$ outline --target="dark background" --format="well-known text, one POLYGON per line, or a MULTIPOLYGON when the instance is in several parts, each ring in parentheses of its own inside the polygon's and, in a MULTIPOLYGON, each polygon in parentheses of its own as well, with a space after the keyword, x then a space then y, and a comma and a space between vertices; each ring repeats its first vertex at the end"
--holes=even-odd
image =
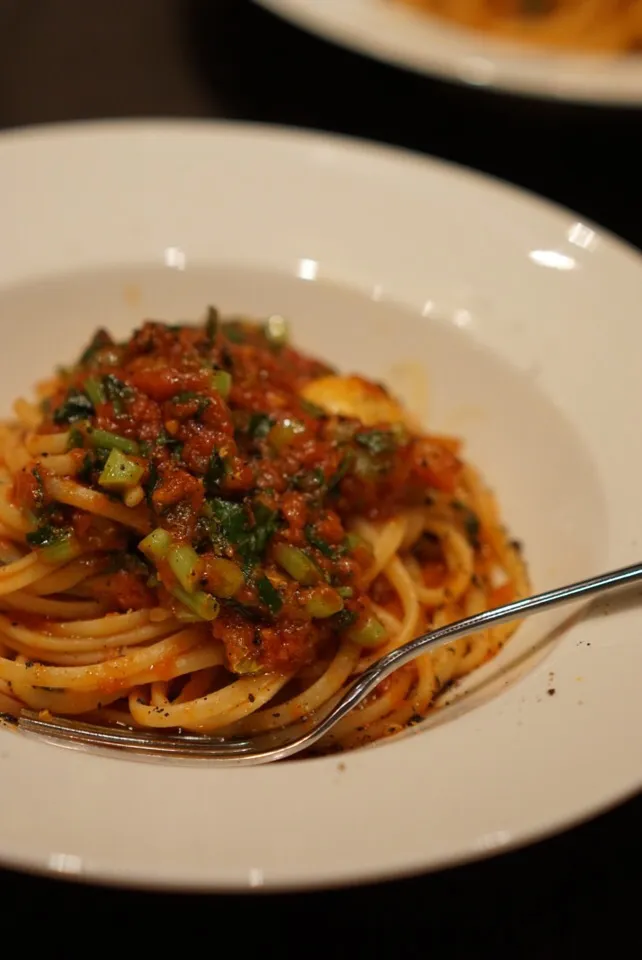
MULTIPOLYGON (((321 128, 406 146, 486 171, 566 205, 642 247, 641 188, 642 112, 575 107, 488 94, 430 81, 391 69, 323 43, 239 0, 0 0, 0 127, 92 118, 131 116, 241 118, 321 128)), ((317 894, 241 897, 187 897, 102 890, 0 871, 0 909, 7 929, 19 928, 28 934, 22 942, 33 947, 33 936, 45 934, 48 957, 74 956, 100 945, 132 950, 135 930, 152 950, 159 932, 172 951, 198 948, 210 954, 225 951, 299 955, 413 957, 436 951, 467 957, 498 955, 526 958, 576 957, 591 949, 640 951, 638 901, 642 876, 642 800, 638 798, 580 828, 522 851, 434 875, 389 884, 317 894)))

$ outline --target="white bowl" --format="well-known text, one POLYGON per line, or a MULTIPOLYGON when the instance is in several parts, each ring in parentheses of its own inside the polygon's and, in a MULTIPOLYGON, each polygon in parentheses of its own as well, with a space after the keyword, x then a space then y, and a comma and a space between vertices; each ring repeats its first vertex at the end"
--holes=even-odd
MULTIPOLYGON (((496 488, 507 522, 524 543, 536 590, 639 560, 639 434, 642 270, 636 253, 579 218, 479 176, 403 153, 335 138, 240 125, 124 123, 43 129, 6 135, 0 139, 0 301, 3 334, 0 403, 4 410, 40 376, 74 356, 96 326, 105 325, 124 335, 145 316, 173 319, 200 315, 204 306, 291 316, 296 342, 341 365, 389 381, 431 426, 465 436, 467 453, 496 488)), ((612 601, 579 624, 551 636, 563 615, 531 619, 498 657, 457 693, 455 703, 403 737, 341 756, 240 770, 149 764, 65 750, 0 729, 2 863, 125 884, 219 890, 311 887, 406 874, 488 854, 559 830, 625 797, 642 786, 639 611, 630 597, 625 605, 612 601)))
POLYGON ((431 76, 508 93, 605 105, 639 105, 642 101, 642 55, 592 55, 558 51, 505 41, 464 29, 389 0, 254 0, 260 5, 304 28, 325 38, 386 62, 431 76))

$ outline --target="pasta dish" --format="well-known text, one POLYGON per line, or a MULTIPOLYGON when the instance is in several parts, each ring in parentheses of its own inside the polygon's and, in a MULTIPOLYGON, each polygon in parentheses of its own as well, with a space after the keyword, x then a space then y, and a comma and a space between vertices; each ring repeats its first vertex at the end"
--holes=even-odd
MULTIPOLYGON (((423 432, 385 387, 356 375, 342 375, 290 346, 285 319, 275 315, 260 323, 220 317, 212 307, 199 325, 146 322, 123 343, 99 329, 76 363, 39 386, 35 401, 17 400, 13 420, 0 425, 0 711, 16 717, 24 707, 48 715, 76 716, 100 724, 234 735, 272 730, 305 720, 374 660, 426 630, 527 595, 528 581, 519 548, 504 531, 493 496, 463 457, 458 439, 423 432)), ((499 626, 426 655, 395 672, 324 740, 323 750, 348 748, 392 734, 422 719, 445 688, 495 655, 516 627, 499 626)))
POLYGON ((510 40, 547 46, 583 50, 588 52, 631 51, 642 48, 642 0, 399 0, 401 2, 460 25, 510 40))

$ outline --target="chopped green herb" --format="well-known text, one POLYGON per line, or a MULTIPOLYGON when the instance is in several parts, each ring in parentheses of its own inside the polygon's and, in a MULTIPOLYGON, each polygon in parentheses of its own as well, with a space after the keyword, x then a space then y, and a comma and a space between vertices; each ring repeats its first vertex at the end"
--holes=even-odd
POLYGON ((349 609, 345 608, 333 616, 332 623, 338 631, 344 631, 350 628, 354 624, 357 619, 357 614, 349 609))
POLYGON ((85 419, 94 414, 94 408, 89 398, 83 392, 76 390, 70 390, 64 402, 54 411, 53 420, 57 425, 68 424, 85 419))
POLYGON ((82 354, 79 362, 81 366, 88 365, 94 359, 94 355, 101 349, 105 347, 114 345, 114 341, 108 332, 103 329, 97 330, 88 346, 82 354))
POLYGON ((92 474, 94 466, 94 459, 90 453, 86 453, 81 467, 77 474, 77 478, 83 483, 90 484, 92 480, 92 474))
POLYGON ((221 329, 226 338, 231 342, 237 344, 243 344, 246 340, 246 334, 241 321, 229 321, 221 325, 221 329))
POLYGON ((263 413, 252 413, 250 417, 247 433, 254 439, 260 439, 265 438, 274 424, 274 420, 267 414, 263 413))
POLYGON ((155 441, 157 446, 166 446, 172 453, 176 451, 182 451, 182 442, 178 439, 172 436, 163 430, 162 429, 155 441))
POLYGON ((67 446, 68 450, 83 448, 84 444, 84 439, 82 433, 76 428, 72 428, 69 433, 69 437, 67 446))
POLYGON ((452 507, 458 511, 462 516, 462 520, 467 538, 472 547, 477 548, 479 545, 479 537, 481 524, 477 514, 459 500, 453 500, 452 507))
POLYGON ((159 481, 159 472, 156 464, 153 460, 149 463, 148 472, 148 479, 145 485, 145 497, 147 502, 150 507, 152 506, 152 496, 155 488, 159 481))
POLYGON ((328 415, 324 409, 316 404, 312 403, 312 402, 302 398, 300 402, 302 408, 308 415, 318 419, 324 419, 328 417, 328 415))
POLYGON ((56 527, 49 523, 43 523, 34 531, 27 533, 26 538, 29 545, 35 548, 41 548, 53 546, 69 539, 71 533, 69 529, 65 527, 56 527))
POLYGON ((367 449, 372 456, 377 456, 386 453, 390 453, 394 451, 398 445, 395 435, 392 431, 384 430, 370 430, 358 432, 355 436, 356 442, 367 449))
POLYGON ((255 521, 255 525, 252 531, 252 536, 254 543, 254 550, 258 556, 262 556, 271 538, 277 530, 279 525, 278 518, 278 511, 273 510, 260 501, 256 501, 253 505, 253 512, 255 521))
POLYGON ((325 485, 325 476, 323 470, 318 467, 311 471, 302 471, 296 474, 291 478, 290 483, 293 488, 298 490, 302 490, 309 493, 313 493, 321 490, 325 485))
POLYGON ((259 501, 251 505, 255 523, 253 525, 248 512, 242 504, 216 498, 210 501, 213 514, 217 521, 220 534, 226 542, 234 546, 247 567, 252 567, 262 556, 270 539, 278 527, 278 513, 259 501))
POLYGON ((328 483, 328 491, 331 492, 336 491, 344 477, 345 477, 353 463, 354 459, 352 452, 348 452, 342 459, 334 475, 333 475, 328 483))
POLYGON ((312 525, 306 525, 304 529, 305 535, 308 542, 312 546, 319 550, 323 555, 329 558, 335 558, 339 551, 317 535, 312 525))
POLYGON ((282 608, 283 602, 278 592, 267 577, 264 576, 257 580, 256 586, 258 595, 260 600, 269 610, 272 615, 277 615, 282 608))
POLYGON ((207 310, 207 314, 205 324, 205 331, 208 345, 213 347, 215 340, 219 323, 219 314, 215 307, 209 306, 207 310))
POLYGON ((32 475, 36 481, 37 485, 36 491, 34 493, 35 507, 39 510, 43 507, 44 501, 44 485, 42 476, 38 467, 34 467, 32 471, 32 475))
POLYGON ((225 462, 218 452, 214 451, 211 455, 204 478, 205 491, 207 496, 213 496, 217 491, 221 481, 225 475, 225 462))
POLYGON ((107 374, 103 379, 103 386, 105 395, 108 401, 112 403, 114 411, 118 416, 125 412, 125 402, 133 397, 133 389, 111 374, 107 374))
POLYGON ((173 399, 173 404, 187 404, 196 403, 197 408, 194 414, 195 418, 200 418, 202 414, 211 402, 210 398, 191 391, 183 391, 175 396, 173 399))

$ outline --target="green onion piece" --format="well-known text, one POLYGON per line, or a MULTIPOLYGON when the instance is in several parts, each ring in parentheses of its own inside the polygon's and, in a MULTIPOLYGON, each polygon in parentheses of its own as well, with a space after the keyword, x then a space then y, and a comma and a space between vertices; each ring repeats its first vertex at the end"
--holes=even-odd
POLYGON ((275 424, 271 429, 268 435, 268 441, 271 447, 278 453, 285 447, 291 445, 296 436, 305 432, 306 428, 300 421, 288 418, 275 424))
POLYGON ((112 448, 98 481, 101 486, 111 490, 119 490, 136 486, 144 474, 144 467, 128 458, 117 448, 112 448))
POLYGON ((139 451, 139 445, 134 441, 129 439, 105 430, 87 427, 87 435, 90 445, 96 448, 113 449, 117 449, 125 453, 136 455, 139 451))
POLYGON ((337 588, 337 592, 339 596, 345 599, 352 597, 354 592, 352 587, 344 586, 337 588))
POLYGON ((91 377, 86 380, 84 386, 84 391, 91 401, 94 407, 95 407, 106 402, 105 394, 102 384, 95 378, 91 377))
POLYGON ((371 545, 363 538, 359 535, 353 532, 347 534, 344 543, 348 552, 352 552, 358 548, 363 548, 372 551, 371 545))
POLYGON ((211 387, 218 392, 225 400, 228 397, 232 386, 232 377, 230 373, 224 370, 217 370, 213 372, 211 387))
POLYGON ((216 597, 225 598, 230 598, 234 596, 244 583, 244 577, 241 569, 235 562, 222 558, 216 558, 208 562, 207 569, 207 587, 216 597))
POLYGON ((273 551, 277 563, 295 580, 305 586, 313 586, 322 580, 321 572, 313 561, 300 549, 283 543, 278 543, 273 551))
POLYGON ((265 321, 264 332, 266 339, 270 345, 278 347, 284 346, 288 340, 288 324, 284 317, 277 315, 272 315, 265 321))
POLYGON ((220 607, 218 601, 212 596, 202 591, 197 591, 191 594, 178 585, 173 587, 170 591, 174 597, 201 620, 211 621, 215 619, 218 615, 220 607))
POLYGON ((311 617, 317 619, 324 619, 340 612, 344 606, 343 601, 338 592, 330 588, 325 588, 321 587, 311 593, 305 603, 304 607, 307 614, 311 617))
POLYGON ((371 615, 364 620, 358 623, 348 631, 348 638, 359 646, 366 647, 377 647, 386 639, 387 633, 385 628, 375 616, 371 615))
POLYGON ((167 531, 161 528, 156 528, 139 543, 139 548, 146 556, 155 561, 163 559, 172 545, 171 536, 167 531))
POLYGON ((40 548, 40 554, 43 560, 47 563, 56 565, 68 562, 80 555, 81 551, 79 545, 73 536, 69 536, 40 548))
POLYGON ((261 667, 258 661, 248 657, 246 657, 230 665, 233 673, 242 676, 255 674, 261 672, 261 667))
POLYGON ((183 589, 189 593, 193 593, 199 576, 200 558, 194 549, 188 545, 176 545, 169 549, 166 556, 167 561, 172 572, 183 589))

